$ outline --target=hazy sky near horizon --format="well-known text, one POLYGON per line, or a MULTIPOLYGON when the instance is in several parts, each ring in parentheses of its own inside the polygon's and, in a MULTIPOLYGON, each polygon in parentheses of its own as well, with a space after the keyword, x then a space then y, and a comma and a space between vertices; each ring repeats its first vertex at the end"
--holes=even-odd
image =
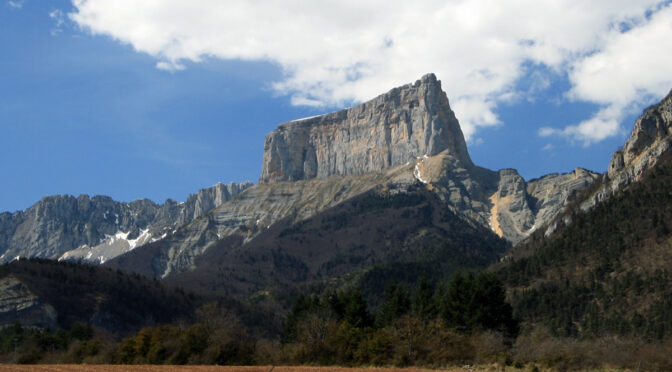
POLYGON ((0 131, 0 212, 25 209, 46 195, 61 194, 108 195, 122 202, 146 197, 160 203, 166 199, 185 200, 188 194, 218 182, 256 181, 260 173, 264 136, 282 122, 348 107, 418 79, 427 72, 436 73, 461 124, 474 163, 492 169, 515 168, 527 179, 581 167, 604 172, 612 152, 625 141, 637 116, 648 106, 662 99, 672 88, 672 2, 647 0, 544 1, 535 0, 343 1, 95 0, 0 0, 0 131))

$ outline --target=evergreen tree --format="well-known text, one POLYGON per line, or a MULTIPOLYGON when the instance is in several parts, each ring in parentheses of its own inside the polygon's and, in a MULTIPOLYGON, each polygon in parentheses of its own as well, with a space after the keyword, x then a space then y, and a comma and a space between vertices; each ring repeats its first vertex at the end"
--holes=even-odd
POLYGON ((414 314, 424 320, 431 320, 437 316, 437 307, 434 300, 434 291, 431 284, 424 274, 418 283, 418 287, 412 304, 414 314))
POLYGON ((377 325, 380 327, 384 327, 393 324, 395 320, 409 312, 411 301, 408 292, 404 287, 393 282, 391 282, 387 287, 384 294, 383 301, 377 320, 377 325))
POLYGON ((361 292, 358 288, 354 288, 342 293, 342 300, 344 313, 343 316, 343 320, 358 328, 364 328, 372 325, 372 319, 367 309, 367 306, 361 292))

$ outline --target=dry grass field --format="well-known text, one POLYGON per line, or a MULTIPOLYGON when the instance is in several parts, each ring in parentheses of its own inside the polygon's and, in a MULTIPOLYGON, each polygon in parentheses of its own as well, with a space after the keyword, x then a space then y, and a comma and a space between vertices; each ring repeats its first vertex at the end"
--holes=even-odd
MULTIPOLYGON (((267 366, 251 366, 247 367, 225 366, 176 366, 154 365, 0 365, 0 371, 33 372, 121 372, 129 371, 146 372, 219 372, 336 372, 427 372, 427 370, 417 369, 370 368, 315 367, 293 366, 279 366, 275 367, 267 366)), ((458 370, 433 370, 433 372, 465 372, 469 370, 456 369, 458 370)))

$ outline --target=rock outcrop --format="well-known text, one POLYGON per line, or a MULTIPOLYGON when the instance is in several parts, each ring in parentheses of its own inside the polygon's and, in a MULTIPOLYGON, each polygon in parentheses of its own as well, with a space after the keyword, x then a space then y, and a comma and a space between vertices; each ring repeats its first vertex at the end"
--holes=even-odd
POLYGON ((497 191, 490 196, 490 200, 492 204, 490 227, 495 233, 504 238, 515 243, 528 235, 534 227, 536 221, 534 213, 530 207, 529 198, 525 181, 515 169, 504 169, 499 171, 499 182, 497 191))
POLYGON ((630 183, 640 180, 645 171, 656 165, 660 156, 672 147, 672 92, 670 92, 661 102, 648 108, 644 112, 636 121, 630 137, 626 141, 624 147, 613 154, 608 169, 606 182, 589 198, 581 205, 584 210, 589 209, 597 203, 607 198, 630 183))
POLYGON ((164 237, 178 227, 198 217, 211 209, 236 196, 253 184, 249 182, 239 184, 219 184, 202 190, 191 196, 183 204, 168 200, 161 206, 145 198, 127 203, 117 202, 106 196, 94 196, 82 195, 75 197, 66 195, 46 197, 26 210, 14 213, 0 213, 0 262, 7 262, 20 257, 60 258, 89 261, 99 263, 146 243, 164 237))
POLYGON ((578 192, 591 184, 598 178, 599 174, 581 168, 577 168, 574 172, 563 174, 551 174, 527 182, 513 169, 504 169, 499 171, 498 190, 490 196, 492 207, 490 215, 490 226, 498 235, 515 244, 521 241, 533 232, 551 222, 576 197, 578 192))
POLYGON ((17 278, 12 275, 0 278, 0 325, 9 325, 14 323, 20 321, 23 326, 36 326, 45 328, 49 327, 56 328, 58 315, 56 311, 53 307, 31 292, 29 288, 17 278))
POLYGON ((380 171, 387 168, 403 164, 425 155, 432 156, 446 151, 466 164, 471 165, 463 135, 458 122, 449 105, 447 98, 434 74, 428 74, 416 82, 394 89, 372 100, 348 109, 320 116, 298 120, 282 124, 266 137, 260 183, 303 180, 312 178, 325 179, 334 175, 356 175, 380 171))
POLYGON ((562 208, 579 196, 580 192, 598 180, 600 174, 581 168, 576 168, 573 172, 562 174, 553 173, 527 182, 527 192, 531 199, 531 208, 534 212, 536 217, 536 228, 540 227, 544 224, 551 222, 562 210, 562 208))

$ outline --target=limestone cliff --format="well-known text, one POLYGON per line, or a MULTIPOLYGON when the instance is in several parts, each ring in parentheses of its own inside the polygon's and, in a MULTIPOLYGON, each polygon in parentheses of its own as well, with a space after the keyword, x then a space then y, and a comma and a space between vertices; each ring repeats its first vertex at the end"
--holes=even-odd
POLYGON ((588 209, 597 203, 607 198, 630 183, 638 181, 645 171, 655 166, 660 156, 672 147, 672 92, 670 92, 661 102, 648 108, 636 121, 630 137, 626 141, 623 147, 612 155, 607 174, 607 181, 589 198, 582 205, 583 210, 588 209))
POLYGON ((498 172, 497 190, 489 196, 490 206, 488 226, 498 235, 511 242, 515 245, 527 237, 533 232, 551 222, 571 202, 578 192, 591 184, 598 178, 599 174, 584 169, 578 168, 573 172, 562 174, 551 174, 527 182, 513 169, 503 169, 498 172))
POLYGON ((395 193, 404 193, 412 185, 420 185, 435 193, 444 205, 438 207, 451 209, 470 223, 488 227, 502 237, 515 244, 552 219, 567 203, 572 192, 589 184, 596 178, 595 174, 582 170, 566 175, 553 175, 528 183, 514 170, 491 171, 474 165, 470 159, 462 132, 439 82, 432 73, 413 83, 394 89, 370 101, 346 110, 282 124, 266 137, 260 183, 240 195, 187 224, 160 242, 130 253, 109 264, 116 267, 137 267, 138 260, 145 263, 141 270, 144 274, 162 277, 194 268, 196 259, 219 241, 235 237, 244 243, 252 241, 265 229, 282 220, 290 224, 299 223, 324 210, 370 190, 391 190, 395 193))
POLYGON ((260 183, 301 180, 314 178, 325 179, 334 175, 356 175, 379 171, 389 167, 405 164, 423 155, 434 156, 446 150, 452 155, 467 165, 471 165, 463 135, 458 122, 449 105, 447 96, 441 89, 441 84, 434 74, 428 74, 416 82, 394 89, 372 100, 348 109, 320 116, 298 120, 282 124, 266 137, 260 183))
POLYGON ((290 182, 280 182, 268 184, 258 184, 243 192, 240 196, 225 203, 182 227, 175 233, 158 242, 130 252, 107 263, 112 267, 126 269, 130 267, 146 275, 160 277, 193 269, 196 258, 218 241, 231 236, 239 236, 247 242, 251 241, 261 232, 282 219, 289 219, 291 223, 300 222, 326 209, 370 190, 378 188, 398 188, 398 192, 403 192, 404 186, 419 182, 413 176, 413 165, 409 164, 387 169, 383 171, 356 176, 333 177, 327 180, 313 179, 290 182), (149 255, 147 250, 153 250, 149 255), (139 261, 145 262, 139 265, 139 261))
POLYGON ((0 213, 0 262, 6 262, 21 257, 32 257, 81 260, 99 263, 154 240, 160 239, 178 227, 188 222, 237 195, 253 184, 249 182, 240 184, 219 184, 202 190, 188 198, 186 202, 180 204, 169 199, 162 206, 144 198, 127 203, 114 201, 110 197, 81 195, 77 197, 63 195, 46 197, 26 210, 13 213, 0 213))
POLYGON ((57 312, 52 306, 31 292, 27 286, 14 276, 10 275, 0 278, 0 325, 8 325, 20 321, 23 326, 36 326, 45 328, 49 327, 53 328, 57 328, 57 312))

